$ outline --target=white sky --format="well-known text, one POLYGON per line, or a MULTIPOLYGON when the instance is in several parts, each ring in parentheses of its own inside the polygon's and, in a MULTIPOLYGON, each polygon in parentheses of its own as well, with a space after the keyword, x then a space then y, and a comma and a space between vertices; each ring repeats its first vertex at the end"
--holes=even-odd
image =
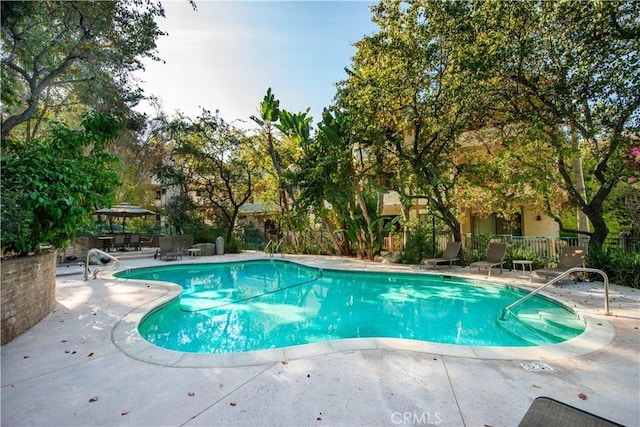
MULTIPOLYGON (((304 111, 310 106, 314 124, 320 121, 322 109, 330 105, 336 92, 334 83, 346 77, 344 71, 355 51, 353 43, 374 32, 375 26, 370 20, 369 1, 326 1, 318 2, 296 1, 196 1, 198 10, 194 11, 186 0, 163 1, 166 18, 158 21, 160 29, 170 34, 158 40, 159 56, 167 63, 149 62, 144 73, 138 74, 146 94, 159 96, 164 113, 172 115, 178 110, 195 119, 203 107, 213 111, 218 110, 225 121, 244 120, 246 124, 234 123, 241 127, 255 128, 249 117, 257 113, 257 107, 270 86, 281 108, 292 112, 304 111)), ((138 110, 153 113, 148 106, 142 105, 138 110)))

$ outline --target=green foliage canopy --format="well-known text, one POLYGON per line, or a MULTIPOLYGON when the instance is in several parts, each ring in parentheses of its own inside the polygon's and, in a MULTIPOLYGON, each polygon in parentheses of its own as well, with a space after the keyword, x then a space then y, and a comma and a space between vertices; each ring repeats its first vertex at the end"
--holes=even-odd
POLYGON ((173 145, 172 159, 171 164, 164 168, 164 178, 173 179, 177 182, 189 182, 185 188, 198 191, 200 198, 198 204, 191 207, 214 211, 219 222, 227 228, 226 242, 230 244, 240 209, 252 196, 256 165, 250 160, 243 148, 247 143, 247 138, 242 131, 231 126, 218 115, 203 108, 202 114, 193 121, 179 116, 169 124, 169 131, 173 145))
POLYGON ((341 83, 338 99, 339 105, 361 125, 357 132, 363 137, 361 143, 373 152, 383 153, 395 168, 392 173, 399 178, 394 189, 402 195, 411 184, 416 193, 428 199, 430 206, 449 227, 457 241, 461 240, 461 227, 456 215, 455 190, 460 171, 453 154, 458 147, 458 136, 471 125, 472 115, 479 100, 474 90, 473 75, 455 66, 447 40, 434 31, 432 21, 439 11, 429 2, 403 2, 396 0, 384 0, 373 8, 373 21, 379 25, 378 32, 359 41, 356 45, 358 49, 351 66, 348 79, 341 83))
POLYGON ((87 223, 96 207, 114 202, 114 192, 119 182, 117 174, 111 170, 116 159, 105 152, 108 143, 117 137, 122 124, 118 119, 98 113, 93 112, 85 114, 81 129, 73 130, 63 124, 55 124, 49 137, 25 142, 4 141, 1 160, 2 174, 2 208, 2 256, 25 255, 39 251, 42 244, 48 244, 57 247, 64 247, 80 228, 87 223))
POLYGON ((68 102, 79 102, 100 111, 105 111, 122 116, 142 97, 141 91, 130 79, 132 71, 143 69, 142 59, 146 57, 155 59, 156 39, 162 34, 154 19, 165 14, 161 4, 147 0, 79 2, 75 1, 1 1, 1 55, 3 119, 1 135, 4 140, 16 126, 40 115, 45 104, 59 105, 68 102))
MULTIPOLYGON (((542 142, 553 151, 552 159, 557 175, 570 199, 589 219, 593 227, 590 237, 590 245, 601 245, 608 234, 603 208, 607 199, 617 184, 631 174, 625 157, 640 129, 640 3, 632 1, 590 2, 565 0, 553 2, 519 2, 477 1, 442 3, 443 16, 449 17, 448 24, 436 29, 455 46, 459 64, 468 70, 476 70, 483 90, 493 107, 488 111, 498 123, 521 123, 538 132, 537 143, 542 142), (584 171, 593 179, 586 195, 580 189, 581 175, 575 161, 583 146, 587 147, 592 166, 584 171)), ((561 219, 550 208, 549 212, 562 225, 561 219)))

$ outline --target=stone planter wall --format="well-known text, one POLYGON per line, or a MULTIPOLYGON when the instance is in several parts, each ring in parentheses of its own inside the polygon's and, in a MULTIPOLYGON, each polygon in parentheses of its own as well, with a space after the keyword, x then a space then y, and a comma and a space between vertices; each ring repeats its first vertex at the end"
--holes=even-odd
POLYGON ((58 249, 58 262, 62 263, 66 262, 66 256, 73 255, 77 256, 80 260, 84 258, 89 250, 89 249, 96 248, 102 249, 103 245, 101 241, 95 236, 82 236, 76 238, 70 242, 65 250, 58 249))
POLYGON ((55 296, 56 278, 56 251, 52 251, 38 255, 2 261, 1 266, 0 286, 1 300, 1 343, 4 345, 36 324, 54 309, 56 302, 55 296))

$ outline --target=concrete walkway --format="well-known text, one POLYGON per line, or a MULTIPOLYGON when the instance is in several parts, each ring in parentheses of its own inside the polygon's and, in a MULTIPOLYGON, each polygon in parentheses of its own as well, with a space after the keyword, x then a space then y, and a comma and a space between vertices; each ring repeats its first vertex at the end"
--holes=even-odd
MULTIPOLYGON (((233 367, 199 361, 145 360, 136 350, 135 335, 118 335, 124 320, 145 305, 153 305, 172 292, 163 285, 103 279, 84 281, 80 269, 63 267, 57 283, 57 309, 31 330, 2 347, 2 426, 140 425, 145 426, 199 426, 203 425, 292 426, 373 425, 516 426, 536 396, 548 396, 630 427, 640 425, 640 290, 611 285, 611 316, 603 316, 603 283, 567 283, 544 292, 572 305, 590 324, 590 334, 573 344, 514 350, 513 356, 455 346, 420 345, 420 349, 403 340, 372 340, 352 345, 338 342, 307 351, 301 348, 278 359, 262 363, 254 358, 245 364, 233 362, 233 367), (545 362, 554 371, 526 371, 520 362, 545 362)), ((335 257, 286 256, 291 260, 322 267, 418 271, 417 266, 392 266, 335 257)), ((540 283, 529 284, 528 278, 507 272, 491 279, 531 289, 540 283)), ((208 261, 214 262, 265 257, 259 253, 186 259, 186 263, 208 261)), ((124 268, 168 264, 149 257, 122 260, 124 268)), ((484 276, 474 273, 471 277, 483 280, 484 276)), ((151 355, 162 359, 162 352, 151 355)))

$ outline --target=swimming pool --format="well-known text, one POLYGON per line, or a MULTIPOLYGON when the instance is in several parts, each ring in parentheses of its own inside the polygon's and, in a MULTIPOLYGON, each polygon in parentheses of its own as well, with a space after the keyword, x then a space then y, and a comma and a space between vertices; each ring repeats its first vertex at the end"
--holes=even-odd
POLYGON ((183 288, 182 296, 145 315, 138 328, 140 335, 158 347, 190 353, 230 353, 277 348, 351 338, 383 337, 472 346, 524 347, 560 343, 581 334, 586 325, 574 312, 547 298, 535 297, 526 301, 505 321, 498 320, 503 308, 527 293, 516 289, 453 277, 405 273, 381 273, 318 269, 280 260, 258 260, 240 262, 208 264, 187 264, 129 270, 115 275, 120 278, 175 282, 183 288))

